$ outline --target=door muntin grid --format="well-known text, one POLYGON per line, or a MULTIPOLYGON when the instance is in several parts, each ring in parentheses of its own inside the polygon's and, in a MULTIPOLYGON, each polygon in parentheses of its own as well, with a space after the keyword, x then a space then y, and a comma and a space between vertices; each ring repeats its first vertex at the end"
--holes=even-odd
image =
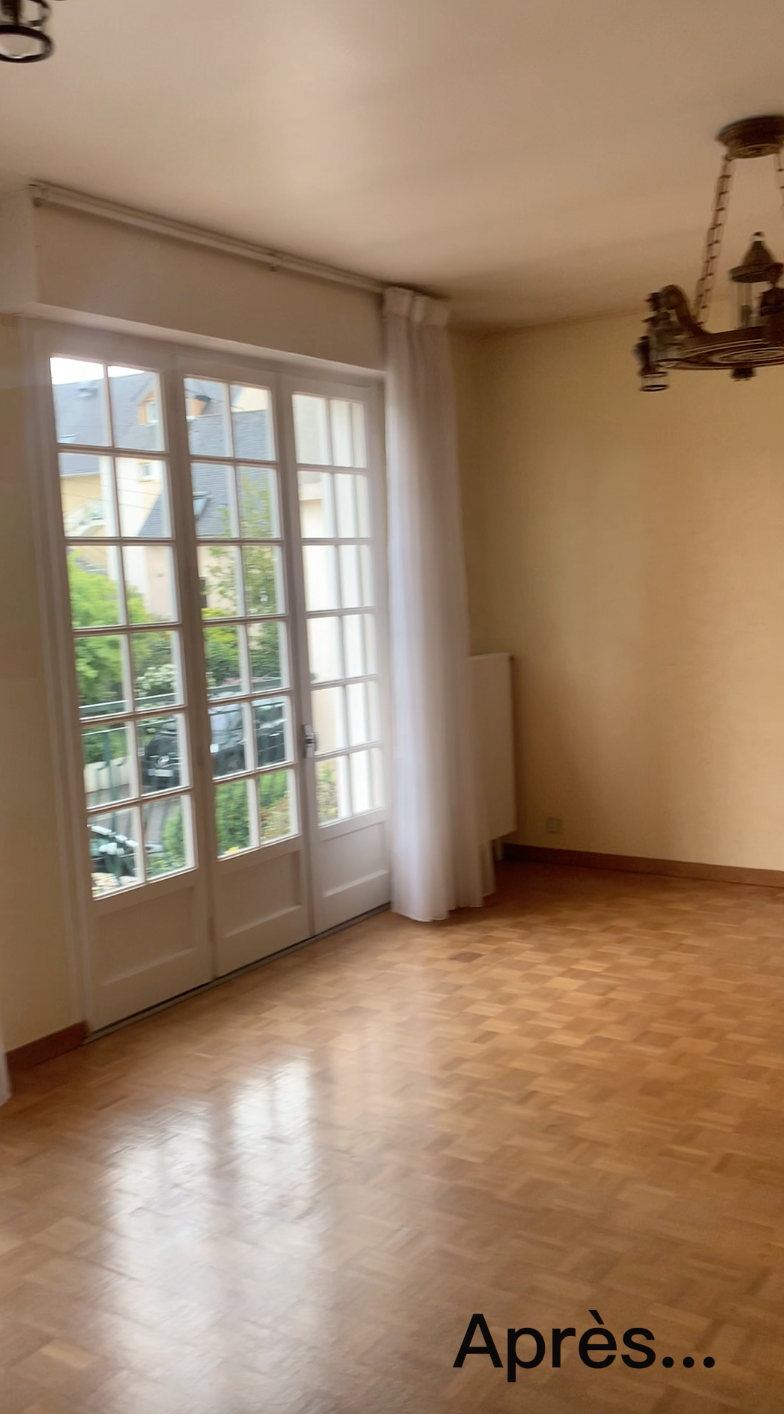
POLYGON ((285 553, 272 399, 267 387, 194 377, 184 378, 199 576, 218 858, 224 858, 268 846, 299 834, 296 733, 294 729, 288 605, 286 599, 285 553))
POLYGON ((67 563, 93 897, 99 897, 194 868, 195 858, 190 763, 176 553, 172 522, 170 465, 158 372, 106 362, 54 357, 50 363, 59 464, 61 501, 67 563))
POLYGON ((296 392, 292 396, 296 455, 312 721, 316 739, 315 758, 317 815, 320 828, 363 815, 383 806, 380 692, 376 638, 376 605, 365 408, 359 400, 296 392))

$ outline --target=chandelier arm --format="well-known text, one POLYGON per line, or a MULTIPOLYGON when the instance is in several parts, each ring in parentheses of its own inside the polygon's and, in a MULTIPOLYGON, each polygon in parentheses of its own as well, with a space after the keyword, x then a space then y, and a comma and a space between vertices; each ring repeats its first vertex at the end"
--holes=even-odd
MULTIPOLYGON (((694 304, 694 317, 699 323, 703 322, 708 312, 720 253, 729 200, 734 160, 730 152, 725 152, 715 192, 712 220, 707 233, 702 269, 695 293, 694 304)), ((784 186, 781 192, 784 199, 784 186)))

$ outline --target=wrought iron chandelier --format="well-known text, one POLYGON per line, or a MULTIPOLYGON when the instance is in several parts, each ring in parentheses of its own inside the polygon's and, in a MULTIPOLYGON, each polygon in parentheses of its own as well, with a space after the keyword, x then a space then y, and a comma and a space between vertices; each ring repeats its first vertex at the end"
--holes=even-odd
POLYGON ((50 0, 0 0, 0 60, 15 63, 31 63, 45 59, 53 52, 54 44, 47 30, 52 10, 50 0))
POLYGON ((784 199, 784 115, 768 115, 741 120, 724 127, 716 138, 726 148, 716 189, 712 221, 707 234, 702 270, 692 306, 680 286, 668 285, 647 297, 651 312, 646 321, 647 331, 636 345, 642 391, 660 391, 667 388, 670 369, 726 369, 737 382, 753 378, 757 367, 784 363, 784 291, 779 286, 784 266, 773 257, 761 232, 756 232, 741 263, 730 270, 730 279, 736 291, 737 327, 713 334, 704 327, 713 290, 727 211, 735 160, 773 156, 781 195, 784 199))

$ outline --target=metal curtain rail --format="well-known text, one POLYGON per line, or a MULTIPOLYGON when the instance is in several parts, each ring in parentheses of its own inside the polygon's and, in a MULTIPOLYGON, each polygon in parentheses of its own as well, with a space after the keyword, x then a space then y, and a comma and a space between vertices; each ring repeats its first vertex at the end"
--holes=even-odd
POLYGON ((34 205, 70 209, 193 244, 203 246, 264 264, 271 270, 283 270, 314 279, 353 287, 366 292, 380 295, 388 288, 389 282, 384 282, 314 261, 270 249, 221 233, 49 183, 32 182, 29 189, 34 205))

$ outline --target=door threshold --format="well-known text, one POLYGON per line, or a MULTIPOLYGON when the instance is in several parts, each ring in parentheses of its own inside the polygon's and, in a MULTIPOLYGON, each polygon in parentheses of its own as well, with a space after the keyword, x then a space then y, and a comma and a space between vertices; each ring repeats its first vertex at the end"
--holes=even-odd
POLYGON ((361 923, 390 909, 390 902, 364 912, 353 918, 270 954, 264 957, 170 998, 104 1027, 89 1032, 82 1043, 87 1045, 126 1027, 153 1016, 251 972, 255 971, 273 962, 361 923))

